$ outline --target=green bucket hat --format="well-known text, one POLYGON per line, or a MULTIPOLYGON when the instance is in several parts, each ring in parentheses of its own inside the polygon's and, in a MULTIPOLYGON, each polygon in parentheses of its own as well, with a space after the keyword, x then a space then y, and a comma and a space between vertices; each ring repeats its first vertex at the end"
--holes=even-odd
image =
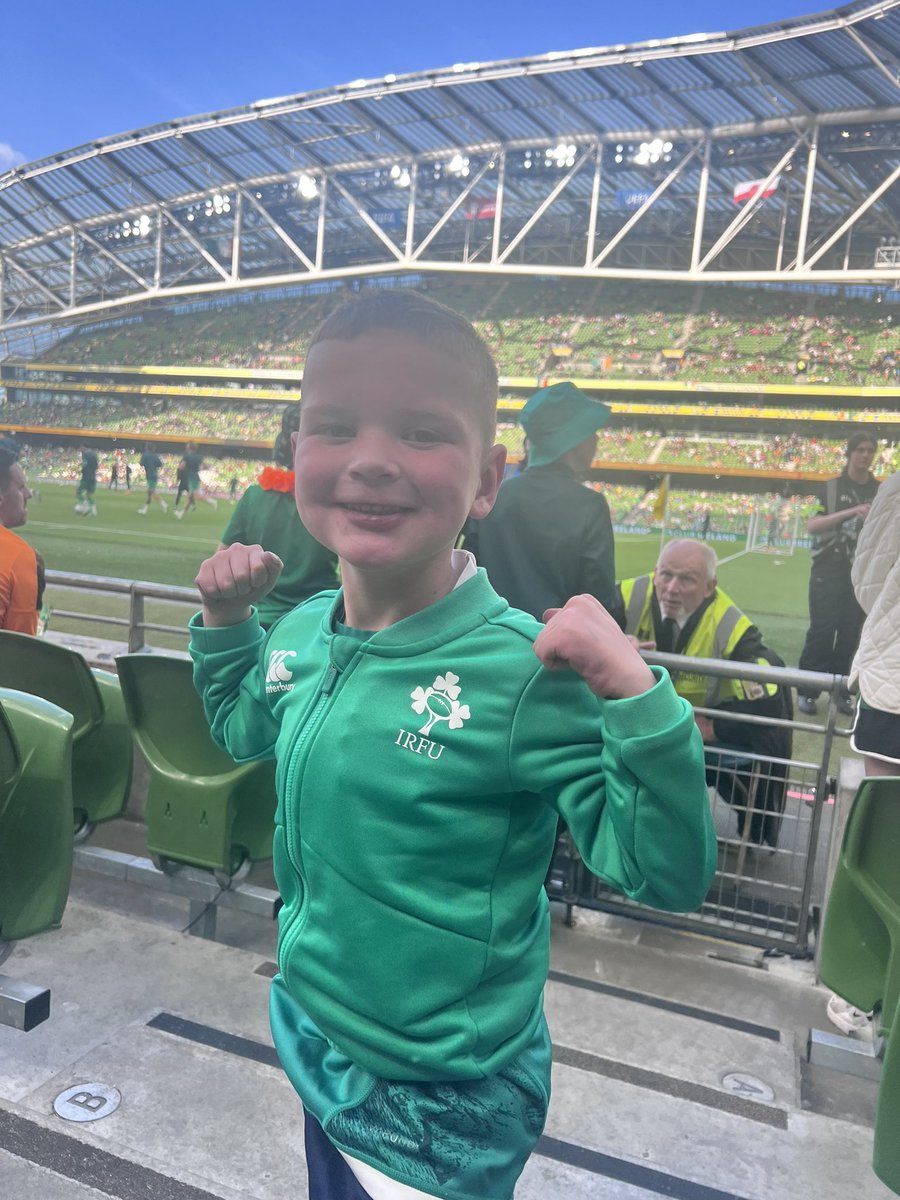
POLYGON ((521 422, 529 441, 529 466, 542 466, 555 462, 567 452, 603 427, 609 419, 610 411, 606 405, 589 397, 569 381, 540 389, 530 397, 521 412, 521 422))

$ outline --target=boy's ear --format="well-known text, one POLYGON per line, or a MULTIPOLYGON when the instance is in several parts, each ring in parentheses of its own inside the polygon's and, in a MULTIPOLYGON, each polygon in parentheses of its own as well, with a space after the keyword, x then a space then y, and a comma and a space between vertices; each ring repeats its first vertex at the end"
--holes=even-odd
POLYGON ((483 519, 493 508, 499 488, 503 480, 507 454, 506 446, 496 444, 490 448, 484 462, 481 472, 478 491, 468 515, 475 519, 483 519))

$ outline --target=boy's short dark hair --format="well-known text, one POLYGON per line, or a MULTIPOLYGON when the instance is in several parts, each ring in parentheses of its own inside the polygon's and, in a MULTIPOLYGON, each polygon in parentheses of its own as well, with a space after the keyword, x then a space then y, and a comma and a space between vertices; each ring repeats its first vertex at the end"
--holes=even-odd
POLYGON ((309 350, 325 340, 352 340, 374 330, 385 330, 409 334, 426 344, 441 349, 453 357, 469 364, 474 384, 473 397, 483 411, 483 430, 487 446, 496 440, 496 411, 498 388, 497 368, 487 345, 469 321, 460 314, 419 292, 403 289, 373 289, 343 304, 321 322, 309 342, 309 350))

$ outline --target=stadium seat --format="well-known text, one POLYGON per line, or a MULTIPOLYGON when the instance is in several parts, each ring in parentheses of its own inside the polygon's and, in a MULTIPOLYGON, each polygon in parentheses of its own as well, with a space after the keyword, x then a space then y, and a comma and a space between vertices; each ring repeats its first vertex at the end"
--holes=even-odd
POLYGON ((874 1171, 890 1189, 900 1194, 900 1140, 896 1137, 900 1122, 900 1037, 892 1036, 900 988, 900 873, 896 867, 900 850, 900 777, 872 777, 862 780, 849 815, 826 912, 820 951, 820 972, 823 983, 863 1012, 878 1008, 876 1019, 887 1038, 887 1049, 882 1070, 876 1117, 873 1159, 874 1171))
POLYGON ((244 862, 271 858, 276 800, 273 760, 238 765, 213 742, 199 696, 193 687, 192 664, 185 659, 155 655, 130 654, 117 657, 118 672, 129 718, 136 740, 148 764, 150 778, 145 812, 148 850, 159 867, 171 863, 184 863, 233 876, 244 862))
POLYGON ((71 773, 73 720, 69 713, 41 698, 7 689, 0 689, 0 960, 3 945, 59 925, 66 905, 71 874, 73 841, 71 773))
POLYGON ((116 818, 123 810, 130 791, 133 760, 133 745, 119 685, 115 675, 109 672, 91 669, 80 654, 45 640, 7 631, 0 631, 0 685, 24 691, 45 698, 73 715, 72 789, 75 829, 85 836, 95 824, 116 818))

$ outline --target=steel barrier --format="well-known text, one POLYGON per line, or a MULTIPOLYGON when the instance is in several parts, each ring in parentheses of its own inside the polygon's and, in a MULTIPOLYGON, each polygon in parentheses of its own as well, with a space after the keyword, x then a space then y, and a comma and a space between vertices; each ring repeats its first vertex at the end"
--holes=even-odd
MULTIPOLYGON (((772 758, 725 746, 707 748, 707 779, 718 841, 718 863, 712 887, 698 913, 665 914, 625 899, 586 871, 564 832, 560 836, 547 882, 549 895, 567 906, 568 917, 577 906, 644 917, 671 926, 702 931, 760 947, 792 953, 808 954, 817 914, 824 899, 824 880, 836 782, 828 770, 836 738, 847 737, 849 730, 837 728, 838 700, 847 680, 839 676, 707 659, 691 659, 691 673, 824 692, 828 698, 823 722, 767 719, 750 714, 730 714, 728 719, 754 725, 785 726, 796 732, 814 735, 819 752, 804 757, 772 758), (763 819, 758 804, 772 778, 784 778, 784 798, 775 847, 757 845, 752 836, 754 820, 763 819)), ((46 578, 53 587, 128 597, 128 616, 104 616, 68 609, 54 609, 53 616, 122 630, 121 648, 131 651, 160 650, 156 634, 186 638, 185 621, 178 625, 146 620, 146 600, 156 600, 196 610, 200 597, 196 589, 136 581, 49 571, 46 578)), ((675 672, 685 666, 683 656, 647 652, 644 659, 675 672)), ((715 717, 713 709, 696 708, 698 714, 715 717)))

